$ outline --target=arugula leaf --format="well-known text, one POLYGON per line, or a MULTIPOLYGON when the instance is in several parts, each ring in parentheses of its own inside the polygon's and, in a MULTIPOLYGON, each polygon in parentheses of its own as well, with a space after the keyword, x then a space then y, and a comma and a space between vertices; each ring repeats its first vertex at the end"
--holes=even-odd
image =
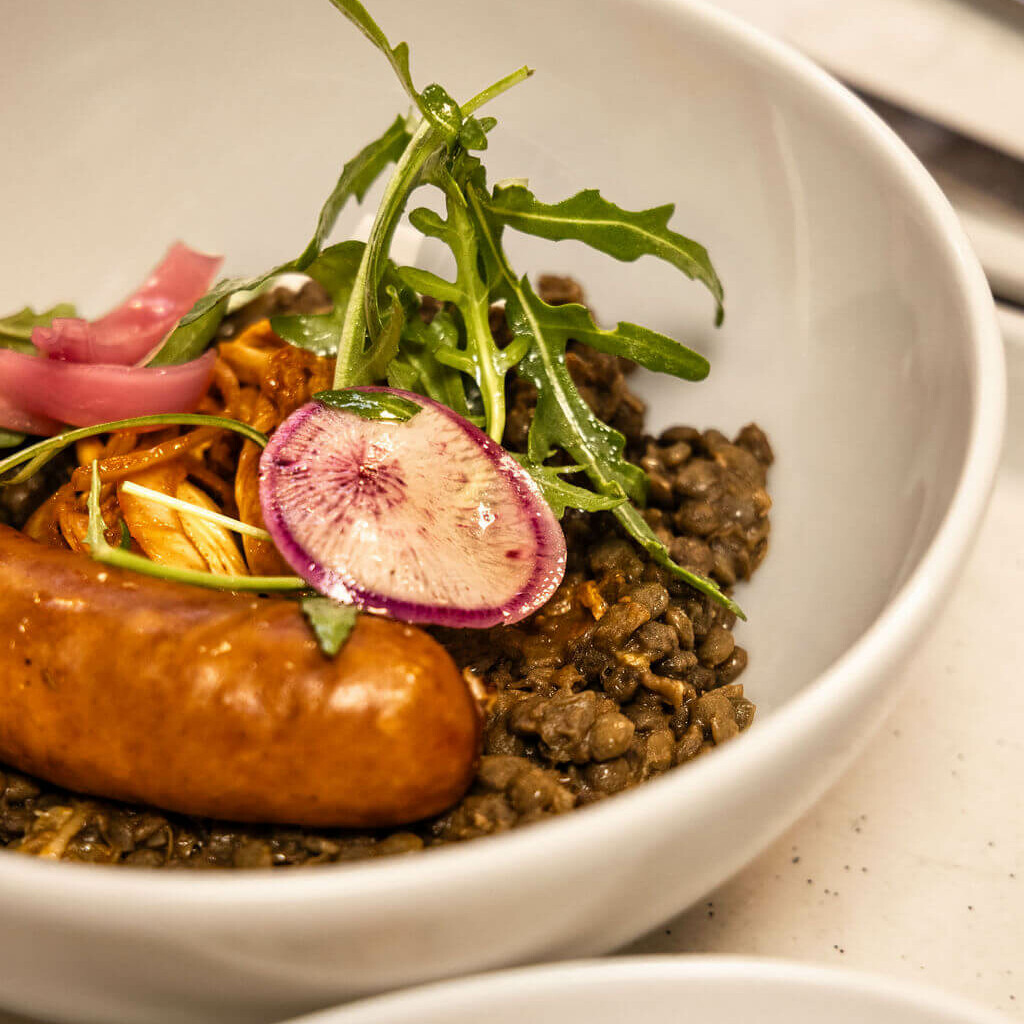
POLYGON ((163 342, 158 350, 148 361, 148 366, 175 365, 191 361, 203 354, 213 340, 221 321, 227 310, 228 298, 225 296, 204 315, 187 323, 181 321, 163 342))
POLYGON ((399 390, 404 390, 416 393, 423 393, 420 389, 424 387, 421 376, 418 369, 407 360, 400 351, 388 368, 388 386, 399 390))
POLYGON ((458 104, 443 87, 434 82, 425 88, 419 98, 419 105, 425 116, 442 137, 449 141, 456 139, 463 129, 464 119, 461 109, 458 104))
POLYGON ((478 419, 470 414, 461 372, 442 361, 438 353, 457 350, 460 340, 459 329, 449 313, 441 309, 428 324, 417 316, 410 317, 403 329, 399 353, 388 367, 388 381, 391 386, 422 394, 448 407, 465 418, 474 422, 478 419))
POLYGON ((637 508, 627 503, 614 508, 613 513, 633 539, 650 554, 654 561, 688 583, 693 588, 703 593, 732 612, 745 621, 747 617, 738 604, 722 592, 714 581, 700 574, 680 566, 672 559, 667 547, 658 538, 637 508))
POLYGON ((62 303, 38 314, 29 306, 9 316, 0 319, 0 348, 7 348, 28 354, 35 354, 36 350, 31 343, 32 330, 37 327, 49 327, 55 318, 67 318, 76 316, 75 305, 62 303))
POLYGON ((596 189, 585 190, 555 205, 541 204, 527 187, 517 184, 505 187, 497 186, 487 204, 490 214, 503 224, 526 233, 552 240, 576 239, 621 261, 631 262, 643 255, 653 255, 672 264, 687 276, 700 281, 708 288, 717 303, 716 323, 721 323, 723 316, 723 293, 722 286, 704 247, 669 228, 668 222, 674 211, 674 205, 670 204, 641 211, 627 211, 604 199, 596 189))
POLYGON ((492 117, 477 118, 470 116, 465 119, 458 137, 459 144, 466 150, 485 150, 488 146, 487 133, 497 125, 497 119, 492 117))
POLYGON ((699 381, 707 376, 710 366, 705 358, 671 338, 647 328, 627 322, 620 322, 614 330, 602 330, 595 325, 590 312, 586 307, 575 303, 566 303, 555 307, 545 304, 544 317, 549 324, 555 318, 559 323, 559 330, 599 351, 627 358, 653 371, 665 373, 690 381, 699 381))
POLYGON ((421 411, 421 407, 412 400, 386 392, 369 392, 350 389, 322 391, 314 395, 313 399, 330 408, 353 413, 365 419, 374 420, 405 422, 421 411))
POLYGON ((344 605, 322 596, 305 596, 300 599, 300 606, 309 623, 320 648, 324 655, 331 658, 336 656, 349 637, 357 622, 359 613, 356 607, 351 605, 344 605))
POLYGON ((347 241, 326 249, 306 268, 305 273, 323 286, 334 302, 333 308, 329 313, 279 316, 271 318, 271 326, 275 333, 289 343, 322 356, 336 355, 349 300, 363 254, 364 244, 357 241, 347 241))
POLYGON ((510 292, 506 307, 507 321, 514 334, 529 338, 530 348, 520 364, 519 373, 537 387, 538 400, 528 439, 530 459, 541 464, 553 448, 563 449, 584 469, 599 492, 610 497, 628 497, 641 504, 646 501, 648 479, 640 468, 624 459, 625 439, 622 434, 598 419, 577 390, 565 364, 566 345, 575 332, 575 316, 563 312, 567 307, 550 306, 536 295, 524 276, 510 292))
POLYGON ((385 132, 366 146, 351 160, 345 164, 334 188, 321 209, 315 233, 304 251, 295 261, 296 269, 303 269, 311 265, 320 253, 336 222, 338 216, 350 197, 354 197, 357 202, 362 202, 368 190, 380 175, 390 164, 398 161, 412 137, 405 118, 398 116, 385 132))
POLYGON ((27 435, 20 433, 0 428, 0 449, 4 449, 18 446, 26 440, 27 435))
POLYGON ((552 466, 534 463, 526 454, 511 453, 513 457, 530 473, 556 517, 561 520, 567 507, 593 512, 613 510, 628 500, 623 496, 617 498, 599 494, 591 490, 571 484, 564 479, 562 475, 580 472, 583 467, 577 466, 552 466))
POLYGON ((409 66, 409 55, 407 43, 403 42, 392 48, 385 34, 358 0, 330 0, 334 7, 346 16, 386 57, 393 68, 403 87, 413 101, 419 103, 419 95, 412 81, 409 66))
POLYGON ((219 281, 202 297, 198 300, 179 322, 177 331, 211 315, 223 302, 239 292, 258 291, 274 277, 294 269, 293 260, 276 267, 265 273, 250 277, 225 278, 219 281))

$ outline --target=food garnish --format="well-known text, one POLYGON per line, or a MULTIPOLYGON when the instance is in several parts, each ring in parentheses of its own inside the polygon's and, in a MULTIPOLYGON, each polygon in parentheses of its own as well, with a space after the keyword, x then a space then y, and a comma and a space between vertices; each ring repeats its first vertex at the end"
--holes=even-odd
MULTIPOLYGON (((335 361, 333 391, 295 413, 277 431, 263 460, 263 511, 280 555, 321 593, 338 600, 417 621, 482 626, 519 620, 550 597, 563 571, 564 541, 555 521, 568 508, 609 512, 654 561, 739 617, 744 614, 713 580, 676 562, 643 515, 649 484, 644 470, 626 458, 624 436, 597 416, 580 393, 565 364, 570 340, 691 382, 708 375, 707 360, 670 337, 629 321, 601 329, 581 303, 548 304, 511 264, 502 239, 506 228, 551 240, 573 239, 624 262, 653 255, 707 286, 722 319, 722 288, 704 247, 669 228, 672 205, 629 212, 590 188, 554 204, 540 201, 521 178, 489 186, 480 155, 498 121, 476 111, 533 73, 520 67, 461 104, 437 83, 416 89, 405 42, 394 47, 358 0, 330 0, 386 57, 415 106, 414 115, 398 118, 345 165, 303 252, 260 275, 220 281, 179 318, 186 295, 213 272, 214 261, 177 244, 138 293, 142 310, 136 321, 123 308, 94 323, 26 310, 0 323, 0 424, 18 444, 18 432, 53 432, 57 422, 97 425, 126 416, 194 410, 209 383, 214 361, 209 346, 234 297, 260 290, 284 273, 301 272, 323 287, 334 304, 330 311, 274 317, 269 327, 283 342, 335 361), (414 229, 447 245, 455 261, 454 280, 390 260, 391 241, 414 191, 425 185, 440 192, 445 214, 420 206, 407 216, 414 229), (444 511, 437 483, 487 461, 494 467, 485 501, 496 519, 467 530, 468 491, 444 511), (393 163, 367 241, 326 245, 336 220, 349 198, 360 200, 393 163), (536 406, 524 452, 505 452, 506 391, 513 372, 537 390, 536 406), (404 482, 367 514, 365 480, 381 477, 379 460, 361 453, 375 445, 397 445, 404 482), (503 306, 508 332, 497 338, 489 320, 494 306, 503 306), (448 433, 461 442, 457 460, 440 453, 448 433), (49 359, 25 353, 25 330, 49 359), (144 337, 149 366, 117 365, 139 359, 144 337), (406 486, 414 450, 419 485, 406 486), (402 402, 420 411, 402 416, 402 402), (294 466, 306 466, 298 487, 294 466)), ((170 568, 103 541, 99 511, 89 508, 92 557, 170 577, 170 568)), ((244 576, 196 572, 200 585, 228 586, 244 576)), ((21 480, 47 459, 37 452, 13 479, 21 480)))
POLYGON ((564 576, 566 551, 563 533, 534 480, 503 448, 446 406, 412 393, 372 386, 325 394, 295 412, 273 434, 262 457, 260 488, 264 522, 286 562, 317 591, 338 601, 409 622, 480 628, 517 622, 547 602, 564 576))
POLYGON ((0 349, 0 387, 6 400, 31 414, 78 426, 101 424, 108 421, 152 414, 193 411, 209 386, 216 354, 212 350, 197 359, 178 366, 130 366, 115 364, 92 364, 34 357, 18 352, 0 349))
POLYGON ((144 360, 175 326, 184 314, 206 293, 223 259, 197 252, 178 242, 172 246, 140 287, 112 311, 92 322, 77 318, 55 317, 49 326, 38 326, 32 331, 31 340, 35 347, 50 358, 73 362, 132 365, 144 360))
POLYGON ((328 598, 316 595, 310 595, 300 599, 300 605, 323 653, 330 657, 335 657, 352 632, 358 619, 359 611, 355 606, 340 604, 328 598))

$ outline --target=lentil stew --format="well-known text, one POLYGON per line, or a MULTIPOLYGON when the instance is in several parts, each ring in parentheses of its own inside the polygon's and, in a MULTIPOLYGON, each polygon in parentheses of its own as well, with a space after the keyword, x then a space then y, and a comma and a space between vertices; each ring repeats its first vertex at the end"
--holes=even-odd
MULTIPOLYGON (((338 862, 417 850, 503 831, 593 803, 682 764, 735 737, 751 723, 755 710, 739 681, 749 655, 734 639, 735 615, 657 565, 620 533, 612 516, 569 512, 563 521, 568 550, 567 576, 550 602, 521 624, 484 630, 434 629, 482 700, 485 718, 483 752, 475 782, 461 801, 438 817, 398 831, 362 832, 302 829, 220 823, 79 796, 0 766, 0 846, 25 853, 76 861, 156 867, 270 867, 338 862)), ((749 423, 731 440, 718 430, 675 426, 654 437, 644 431, 644 404, 627 386, 628 363, 573 343, 566 360, 581 394, 602 419, 626 435, 628 456, 650 480, 650 503, 644 516, 678 563, 709 576, 725 589, 750 578, 765 556, 769 534, 767 472, 774 456, 762 429, 749 423)), ((312 284, 298 294, 275 288, 223 323, 222 339, 277 312, 320 309, 324 299, 312 284)), ((522 450, 536 397, 531 384, 512 378, 505 445, 522 450)), ((30 491, 8 488, 0 517, 19 526, 66 467, 59 463, 30 491)), ((569 278, 545 277, 539 291, 551 303, 582 301, 580 287, 569 278)), ((492 328, 501 331, 503 313, 492 309, 492 328)))

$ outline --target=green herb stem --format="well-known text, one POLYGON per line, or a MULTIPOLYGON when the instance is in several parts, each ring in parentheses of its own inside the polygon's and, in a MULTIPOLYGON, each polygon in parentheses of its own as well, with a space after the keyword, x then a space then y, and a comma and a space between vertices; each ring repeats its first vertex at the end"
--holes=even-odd
POLYGON ((155 503, 164 505, 175 510, 222 526, 232 531, 272 543, 272 538, 268 531, 256 526, 242 522, 218 512, 138 484, 129 479, 120 484, 124 491, 155 503))
POLYGON ((287 576, 245 576, 223 575, 157 564, 142 556, 105 544, 90 548, 90 556, 101 563, 157 578, 199 587, 206 589, 261 593, 306 590, 308 586, 302 578, 287 576))
POLYGON ((247 424, 233 419, 202 414, 169 413, 129 418, 70 430, 46 439, 17 452, 0 461, 0 486, 19 484, 28 479, 63 450, 79 440, 105 433, 153 426, 174 425, 209 426, 232 431, 238 433, 262 447, 266 446, 268 439, 266 435, 247 424), (20 472, 6 479, 2 478, 6 473, 19 466, 25 466, 20 472))
POLYGON ((178 582, 209 589, 260 592, 305 590, 307 585, 300 577, 276 576, 248 576, 222 575, 157 564, 144 557, 129 551, 111 546, 105 539, 105 526, 100 507, 100 478, 97 460, 92 462, 92 477, 88 503, 88 527, 86 541, 93 559, 107 565, 174 582, 178 582))
POLYGON ((445 237, 455 257, 457 272, 457 286, 461 294, 459 306, 465 321, 467 343, 484 404, 488 435, 500 445, 504 435, 506 419, 505 396, 505 369, 501 365, 501 352, 494 339, 489 322, 490 288, 481 278, 479 270, 479 252, 475 232, 465 196, 450 174, 444 173, 438 176, 445 193, 448 216, 445 237))
POLYGON ((462 114, 467 117, 478 109, 506 91, 530 77, 534 74, 534 70, 524 65, 507 75, 461 105, 462 114))
POLYGON ((333 388, 337 390, 371 381, 363 379, 367 362, 366 341, 368 331, 374 339, 379 332, 381 321, 378 292, 390 243, 410 193, 417 185, 419 176, 428 159, 436 152, 438 145, 435 128, 425 119, 419 124, 387 184, 357 271, 346 313, 339 345, 333 388))
POLYGON ((612 512, 636 543, 643 547, 657 564, 661 566, 745 621, 747 617, 740 606, 731 598, 724 594, 714 581, 700 574, 687 569, 679 565, 672 559, 668 549, 656 535, 636 507, 627 502, 613 508, 612 512))

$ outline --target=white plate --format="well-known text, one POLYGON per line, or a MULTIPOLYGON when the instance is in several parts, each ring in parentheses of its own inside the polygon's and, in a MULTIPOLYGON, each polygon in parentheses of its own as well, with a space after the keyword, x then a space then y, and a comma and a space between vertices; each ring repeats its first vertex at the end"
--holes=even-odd
POLYGON ((664 957, 581 962, 496 973, 416 989, 306 1016, 289 1024, 528 1024, 676 1024, 909 1024, 1010 1024, 1007 1018, 939 991, 860 972, 824 968, 778 960, 698 957, 664 957))

